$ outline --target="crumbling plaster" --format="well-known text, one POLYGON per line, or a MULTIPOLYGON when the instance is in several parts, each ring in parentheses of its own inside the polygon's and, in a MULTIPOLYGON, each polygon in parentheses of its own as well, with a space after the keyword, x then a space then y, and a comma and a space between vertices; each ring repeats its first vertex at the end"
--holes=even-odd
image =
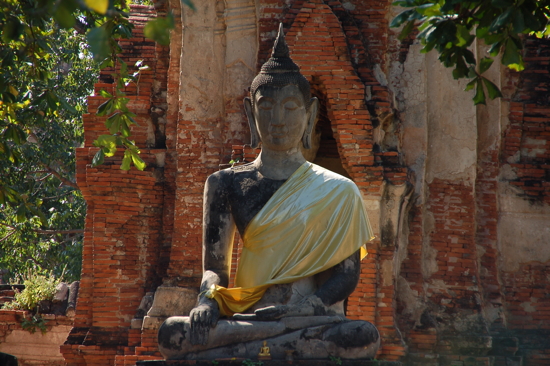
POLYGON ((499 191, 500 215, 498 225, 499 264, 502 271, 513 272, 517 271, 521 264, 532 262, 545 263, 550 262, 550 206, 543 204, 531 203, 520 196, 519 190, 506 182, 499 182, 499 191))

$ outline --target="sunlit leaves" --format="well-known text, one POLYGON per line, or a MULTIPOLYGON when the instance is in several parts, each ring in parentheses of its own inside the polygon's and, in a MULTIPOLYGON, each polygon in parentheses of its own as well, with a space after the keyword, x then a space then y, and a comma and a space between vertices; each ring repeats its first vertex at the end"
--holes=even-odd
POLYGON ((498 97, 502 97, 502 95, 498 87, 493 83, 489 80, 485 78, 483 78, 483 81, 486 87, 490 98, 493 99, 497 98, 498 97))
POLYGON ((482 74, 490 68, 494 61, 492 58, 485 57, 481 59, 479 63, 479 70, 480 74, 482 74))
POLYGON ((146 24, 143 30, 145 37, 152 39, 158 43, 162 45, 166 46, 170 44, 170 31, 175 27, 173 14, 170 12, 166 18, 160 17, 150 21, 146 24))
POLYGON ((96 61, 101 61, 105 59, 110 56, 111 52, 110 42, 111 38, 109 33, 108 24, 110 23, 106 23, 99 27, 90 29, 87 35, 87 40, 90 46, 92 52, 96 61))
MULTIPOLYGON (((27 269, 54 268, 60 263, 69 263, 69 279, 78 279, 80 272, 80 256, 82 235, 73 233, 84 226, 85 202, 75 182, 75 149, 83 144, 82 115, 87 109, 87 96, 91 94, 100 68, 113 68, 114 89, 113 94, 103 91, 98 92, 106 101, 99 111, 106 121, 109 134, 100 136, 94 144, 100 150, 93 160, 94 165, 102 164, 106 158, 118 157, 122 159, 121 168, 145 169, 145 164, 139 155, 139 150, 130 138, 135 116, 128 107, 128 101, 123 88, 139 80, 139 72, 148 68, 141 63, 129 68, 119 57, 121 50, 118 40, 132 37, 133 27, 128 18, 129 1, 117 0, 0 0, 0 269, 11 271, 4 278, 27 269)), ((174 21, 170 15, 159 19, 151 28, 150 36, 166 44, 174 21)), ((194 10, 190 0, 182 1, 194 10)))
POLYGON ((85 4, 91 9, 95 11, 100 14, 105 14, 107 11, 109 3, 109 0, 85 0, 85 4))
POLYGON ((411 22, 418 27, 419 32, 417 36, 424 46, 421 52, 428 52, 434 49, 440 54, 439 60, 447 67, 453 68, 453 78, 472 78, 466 90, 475 89, 474 104, 485 104, 485 89, 491 99, 502 95, 495 85, 481 75, 489 69, 493 62, 493 57, 500 55, 502 64, 516 71, 524 70, 522 50, 521 34, 535 34, 540 37, 550 35, 549 21, 550 15, 550 0, 524 0, 520 1, 506 0, 475 1, 451 0, 432 1, 428 0, 402 0, 393 3, 406 9, 393 19, 390 26, 395 27, 404 26, 398 37, 403 40, 415 29, 411 22), (478 63, 469 49, 476 37, 489 46, 488 55, 483 55, 478 63))

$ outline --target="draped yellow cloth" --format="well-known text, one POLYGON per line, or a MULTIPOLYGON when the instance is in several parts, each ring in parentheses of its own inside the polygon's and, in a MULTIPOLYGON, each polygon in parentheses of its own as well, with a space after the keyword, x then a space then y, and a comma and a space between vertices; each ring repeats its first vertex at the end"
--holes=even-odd
POLYGON ((243 236, 243 249, 240 257, 235 280, 235 288, 226 288, 218 286, 209 290, 206 296, 213 298, 218 302, 222 315, 232 315, 246 310, 261 299, 268 287, 274 284, 290 283, 303 278, 311 276, 333 267, 361 249, 361 259, 366 255, 365 243, 373 238, 370 225, 359 190, 351 180, 311 163, 306 162, 295 171, 292 175, 277 191, 248 225, 243 236))

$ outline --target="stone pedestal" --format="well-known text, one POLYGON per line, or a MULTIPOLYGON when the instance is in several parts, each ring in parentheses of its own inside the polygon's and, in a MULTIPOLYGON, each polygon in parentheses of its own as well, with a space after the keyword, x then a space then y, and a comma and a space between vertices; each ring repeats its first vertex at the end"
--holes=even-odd
POLYGON ((277 366, 286 366, 290 365, 305 366, 334 366, 338 365, 343 366, 403 366, 402 362, 389 361, 367 360, 350 360, 330 359, 308 360, 300 360, 288 361, 280 360, 262 361, 239 359, 221 359, 213 361, 201 360, 194 361, 190 360, 182 361, 173 360, 151 361, 138 361, 135 366, 186 366, 190 365, 199 366, 210 366, 214 365, 221 366, 233 366, 248 365, 277 366))
POLYGON ((153 304, 146 316, 153 317, 186 316, 187 316, 196 303, 198 294, 198 290, 193 288, 189 288, 169 286, 159 286, 154 295, 153 304))

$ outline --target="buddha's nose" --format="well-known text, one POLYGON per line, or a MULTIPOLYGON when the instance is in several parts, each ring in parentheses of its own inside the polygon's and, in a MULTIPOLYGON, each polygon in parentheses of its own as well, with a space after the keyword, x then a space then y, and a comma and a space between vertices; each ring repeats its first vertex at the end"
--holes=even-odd
POLYGON ((272 126, 284 126, 285 124, 283 107, 279 105, 278 105, 273 108, 272 120, 271 122, 272 126))

